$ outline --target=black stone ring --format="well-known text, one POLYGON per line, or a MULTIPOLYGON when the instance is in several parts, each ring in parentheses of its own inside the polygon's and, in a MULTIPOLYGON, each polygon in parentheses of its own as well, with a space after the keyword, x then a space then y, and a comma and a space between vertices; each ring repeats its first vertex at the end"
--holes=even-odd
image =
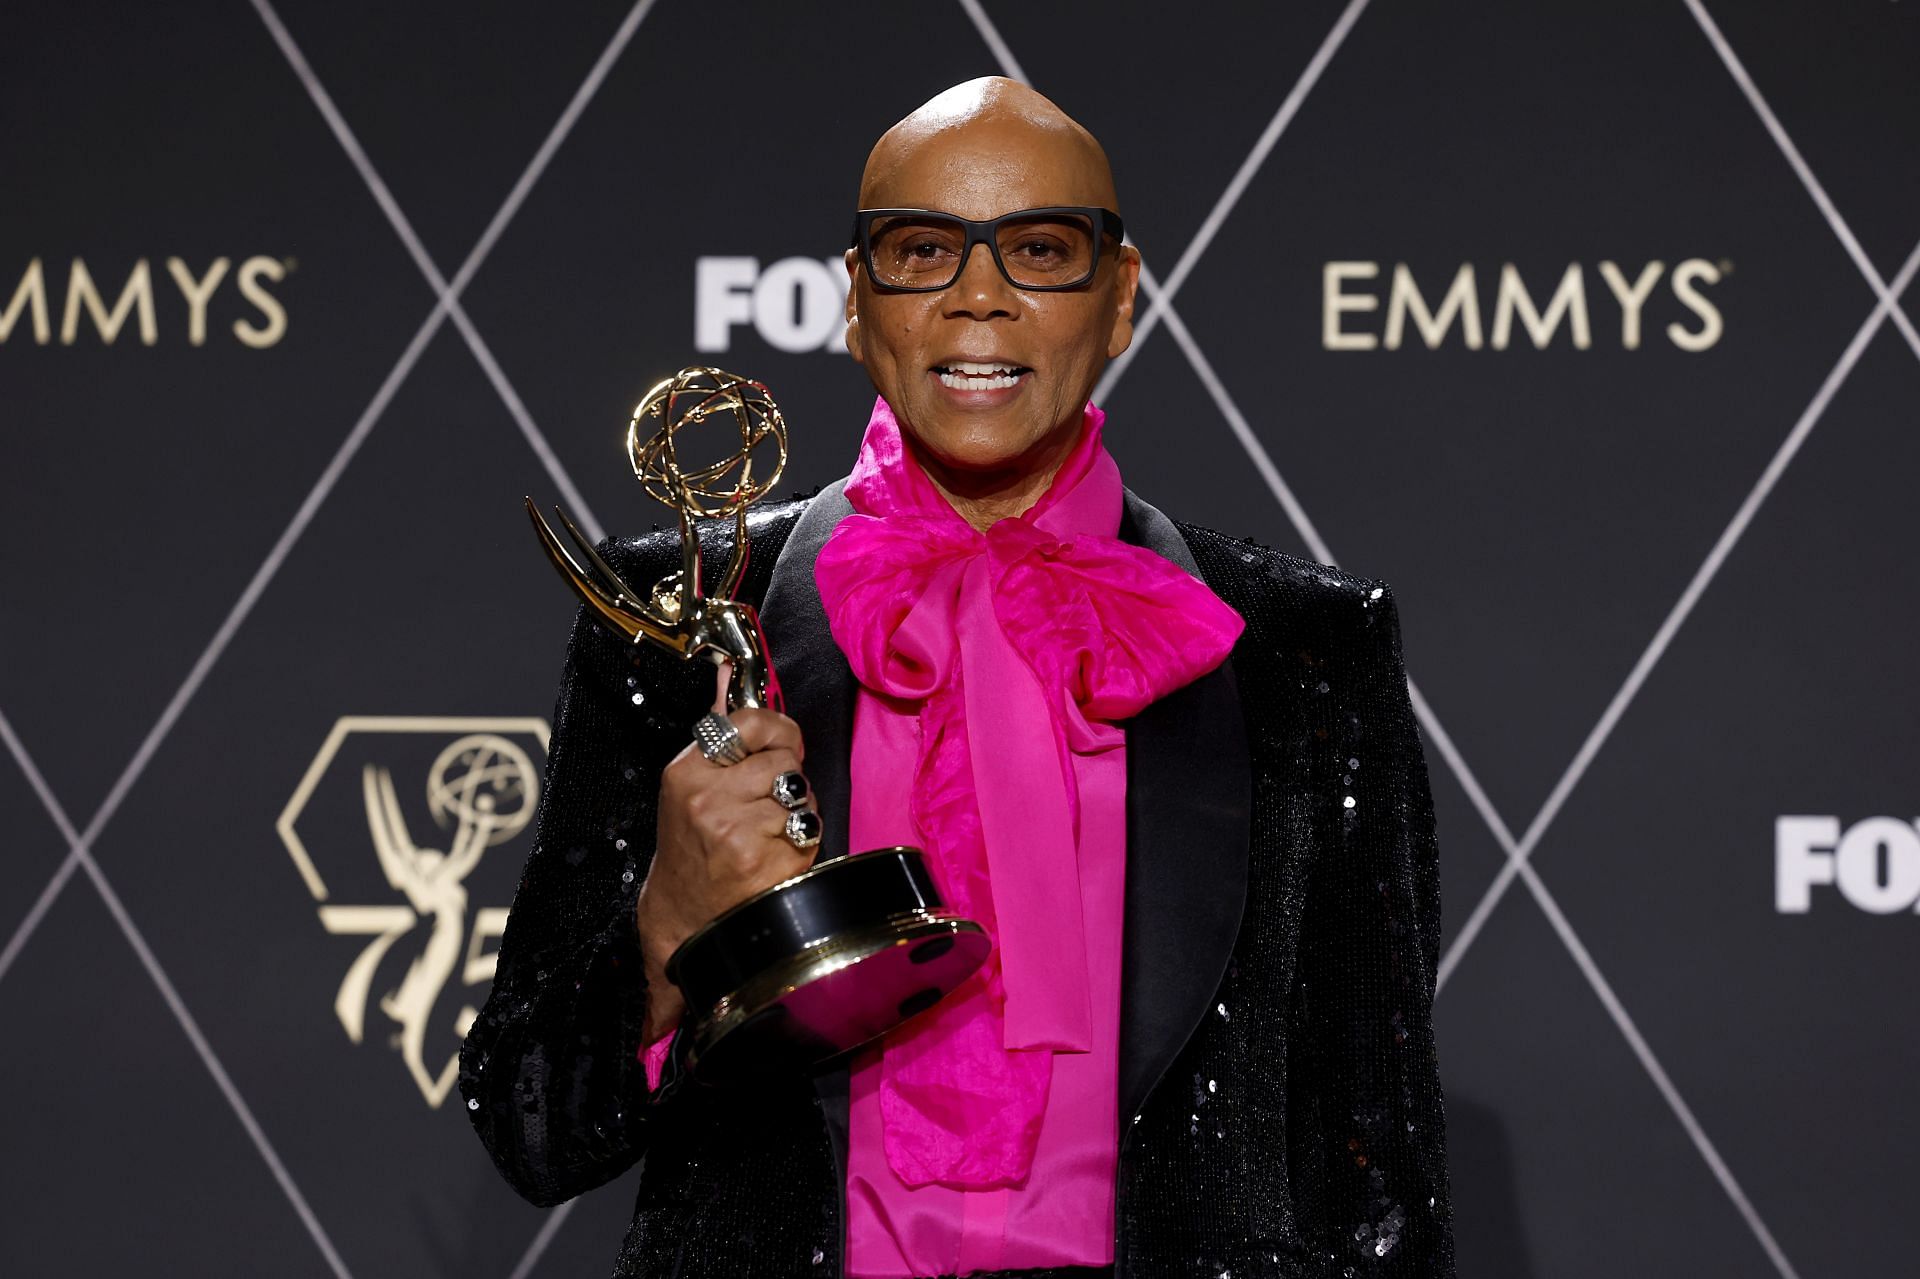
POLYGON ((790 811, 785 822, 784 835, 797 849, 804 850, 812 848, 819 843, 823 832, 823 823, 818 814, 808 809, 801 808, 790 811))
POLYGON ((771 797, 783 807, 789 810, 798 809, 805 803, 810 793, 810 787, 804 775, 797 771, 786 771, 777 776, 772 783, 771 797))

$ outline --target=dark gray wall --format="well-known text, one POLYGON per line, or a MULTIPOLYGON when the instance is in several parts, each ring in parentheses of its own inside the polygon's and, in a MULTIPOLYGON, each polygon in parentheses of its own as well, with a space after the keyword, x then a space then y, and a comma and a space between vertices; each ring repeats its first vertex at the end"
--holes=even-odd
POLYGON ((511 1196, 440 1084, 528 842, 506 818, 529 799, 571 609, 517 508, 530 491, 618 532, 659 519, 622 467, 624 413, 651 380, 697 357, 706 276, 707 359, 767 380, 793 423, 795 489, 844 472, 871 391, 832 338, 838 253, 870 138, 930 93, 963 77, 1017 68, 1107 141, 1135 237, 1174 308, 1154 308, 1100 397, 1128 481, 1171 512, 1393 582, 1440 808, 1449 950, 1438 1004, 1464 1276, 1872 1275, 1903 1269, 1920 1030, 1905 992, 1920 936, 1914 582, 1920 335, 1897 308, 1920 237, 1920 13, 1913 4, 1554 3, 806 4, 110 3, 20 0, 0 8, 0 305, 15 302, 0 361, 7 483, 0 509, 0 1027, 0 1271, 14 1275, 553 1276, 604 1272, 627 1216, 630 1180, 547 1215, 511 1196), (1479 322, 1422 337, 1398 274, 1434 309, 1465 266, 1479 322), (110 308, 136 282, 115 341, 81 304, 62 334, 80 263, 110 308), (365 798, 386 770, 401 815, 384 872, 365 798), (197 344, 173 260, 193 283, 225 258, 197 344), (1569 277, 1581 296, 1536 340, 1513 290, 1542 310, 1569 277), (357 958, 392 937, 335 1007, 357 958), (480 841, 470 870, 431 858, 480 841))

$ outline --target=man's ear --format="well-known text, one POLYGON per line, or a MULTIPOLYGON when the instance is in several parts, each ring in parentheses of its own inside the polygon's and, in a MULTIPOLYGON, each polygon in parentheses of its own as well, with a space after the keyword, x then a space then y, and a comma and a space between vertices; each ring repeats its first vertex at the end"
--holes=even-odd
POLYGON ((857 297, 859 273, 859 252, 851 247, 844 255, 844 261, 849 278, 849 287, 846 298, 844 312, 847 328, 844 342, 848 352, 856 363, 864 364, 861 333, 858 321, 857 297))
POLYGON ((1109 359, 1116 358, 1130 346, 1133 335, 1133 320, 1141 263, 1140 253, 1133 246, 1122 244, 1117 259, 1116 296, 1116 310, 1107 353, 1109 359))

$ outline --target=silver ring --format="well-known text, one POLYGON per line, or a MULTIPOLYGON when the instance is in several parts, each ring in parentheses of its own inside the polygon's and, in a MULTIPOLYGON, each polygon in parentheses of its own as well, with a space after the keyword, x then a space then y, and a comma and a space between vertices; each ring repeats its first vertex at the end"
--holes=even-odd
POLYGON ((823 820, 812 810, 801 808, 789 812, 784 827, 784 836, 798 849, 805 850, 813 847, 819 843, 823 832, 823 820))
POLYGON ((694 741, 707 761, 722 766, 736 764, 746 759, 749 753, 745 747, 738 728, 726 715, 711 712, 702 716, 694 725, 694 741))
POLYGON ((770 796, 784 808, 792 810, 802 807, 810 793, 810 787, 804 775, 797 771, 788 771, 782 773, 773 780, 770 796))

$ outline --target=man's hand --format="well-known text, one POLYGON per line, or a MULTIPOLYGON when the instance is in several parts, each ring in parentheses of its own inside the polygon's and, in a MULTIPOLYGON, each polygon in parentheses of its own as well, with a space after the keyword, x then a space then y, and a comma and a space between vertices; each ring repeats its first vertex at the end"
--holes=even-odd
MULTIPOLYGON (((781 773, 800 770, 805 750, 797 723, 772 710, 747 708, 728 713, 750 754, 743 762, 728 766, 711 762, 691 743, 670 762, 661 777, 655 857, 638 897, 637 913, 649 994, 646 1039, 650 1044, 674 1028, 685 1009, 680 990, 665 978, 666 961, 679 945, 711 920, 751 896, 808 868, 813 851, 797 849, 783 834, 788 812, 772 795, 774 781, 781 773)), ((727 666, 720 667, 714 711, 726 713, 727 666)))

